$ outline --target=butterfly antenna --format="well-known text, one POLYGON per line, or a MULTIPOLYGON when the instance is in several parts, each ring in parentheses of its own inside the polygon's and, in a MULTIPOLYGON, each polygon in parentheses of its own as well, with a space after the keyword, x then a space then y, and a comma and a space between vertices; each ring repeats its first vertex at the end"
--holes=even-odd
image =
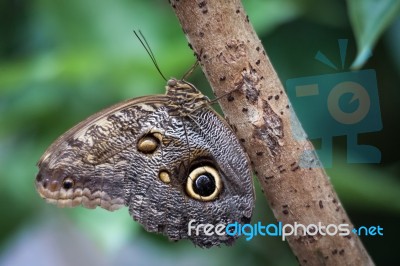
POLYGON ((197 59, 196 61, 189 70, 185 73, 181 79, 181 80, 185 80, 188 76, 190 76, 197 67, 199 65, 199 61, 197 59))
POLYGON ((139 29, 139 34, 134 30, 133 32, 144 48, 148 54, 157 70, 164 80, 167 81, 166 77, 163 74, 161 70, 149 45, 146 39, 140 30, 139 29))

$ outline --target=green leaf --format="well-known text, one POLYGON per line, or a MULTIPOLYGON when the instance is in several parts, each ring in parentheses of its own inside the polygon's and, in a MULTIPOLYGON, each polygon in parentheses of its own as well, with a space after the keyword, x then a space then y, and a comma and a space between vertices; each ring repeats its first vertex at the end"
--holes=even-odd
MULTIPOLYGON (((326 169, 329 176, 345 206, 352 207, 358 210, 365 210, 370 212, 377 211, 385 211, 389 213, 400 213, 400 203, 398 199, 400 192, 400 184, 396 175, 398 169, 391 170, 387 168, 383 171, 383 166, 378 166, 355 164, 350 164, 342 162, 336 162, 336 166, 330 169, 326 169)), ((341 158, 345 158, 346 154, 339 153, 341 158)))
POLYGON ((358 54, 351 67, 351 68, 356 69, 360 68, 366 61, 370 57, 372 48, 382 34, 400 13, 400 1, 396 0, 347 0, 348 10, 348 14, 350 19, 357 43, 358 50, 358 54))
POLYGON ((292 1, 283 0, 279 1, 242 1, 248 15, 249 13, 250 21, 258 33, 264 34, 271 31, 276 28, 280 25, 284 23, 295 19, 302 15, 305 11, 307 6, 306 5, 307 1, 292 1))

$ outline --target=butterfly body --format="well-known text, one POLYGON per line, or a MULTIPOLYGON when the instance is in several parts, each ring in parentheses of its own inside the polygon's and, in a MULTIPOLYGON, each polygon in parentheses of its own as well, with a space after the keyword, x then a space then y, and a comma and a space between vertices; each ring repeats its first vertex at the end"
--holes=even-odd
POLYGON ((141 97, 117 104, 88 118, 67 132, 52 144, 39 161, 39 173, 36 179, 36 187, 40 195, 48 201, 62 207, 71 207, 81 205, 88 208, 94 208, 98 206, 111 211, 127 205, 131 216, 145 227, 146 231, 162 233, 172 240, 190 238, 197 246, 208 247, 222 243, 231 244, 236 237, 225 235, 188 234, 188 223, 192 220, 196 220, 195 224, 227 224, 236 222, 243 223, 250 221, 254 204, 254 191, 248 159, 235 135, 227 123, 208 104, 209 100, 188 82, 172 79, 166 85, 167 94, 141 97))

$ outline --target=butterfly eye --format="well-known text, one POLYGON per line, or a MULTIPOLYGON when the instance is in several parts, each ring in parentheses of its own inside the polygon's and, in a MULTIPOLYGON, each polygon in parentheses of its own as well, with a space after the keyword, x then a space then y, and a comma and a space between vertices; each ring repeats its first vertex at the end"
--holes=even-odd
POLYGON ((137 146, 137 149, 141 152, 147 154, 153 153, 158 147, 159 147, 162 136, 161 134, 156 132, 152 134, 146 135, 139 139, 137 146))
POLYGON ((74 185, 74 181, 71 177, 67 177, 63 180, 62 187, 66 190, 67 190, 71 189, 74 185))
POLYGON ((175 79, 171 79, 167 81, 167 85, 170 87, 174 87, 177 86, 177 80, 175 79))
POLYGON ((208 166, 202 166, 194 169, 189 175, 186 186, 186 190, 189 196, 195 199, 203 201, 209 201, 213 200, 217 197, 221 190, 222 186, 222 181, 220 176, 218 172, 215 168, 208 166))

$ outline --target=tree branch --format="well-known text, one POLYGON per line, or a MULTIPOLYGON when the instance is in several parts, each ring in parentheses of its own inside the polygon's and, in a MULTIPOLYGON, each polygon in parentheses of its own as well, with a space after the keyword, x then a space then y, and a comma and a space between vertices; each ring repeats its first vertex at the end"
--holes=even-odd
MULTIPOLYGON (((201 66, 217 96, 233 92, 219 101, 226 117, 247 151, 260 184, 277 220, 287 223, 316 224, 321 221, 322 225, 348 223, 352 229, 351 223, 336 194, 323 168, 310 165, 318 165, 319 161, 314 152, 306 161, 298 161, 305 150, 314 150, 310 141, 300 141, 294 137, 290 122, 294 114, 282 85, 239 0, 184 0, 170 0, 171 4, 179 20, 192 48, 198 57, 201 66), (311 167, 301 167, 300 164, 309 164, 311 167)), ((374 265, 356 234, 347 236, 323 236, 319 233, 314 236, 292 236, 287 239, 300 264, 315 265, 374 265)), ((304 135, 303 130, 299 124, 297 131, 304 135)))

